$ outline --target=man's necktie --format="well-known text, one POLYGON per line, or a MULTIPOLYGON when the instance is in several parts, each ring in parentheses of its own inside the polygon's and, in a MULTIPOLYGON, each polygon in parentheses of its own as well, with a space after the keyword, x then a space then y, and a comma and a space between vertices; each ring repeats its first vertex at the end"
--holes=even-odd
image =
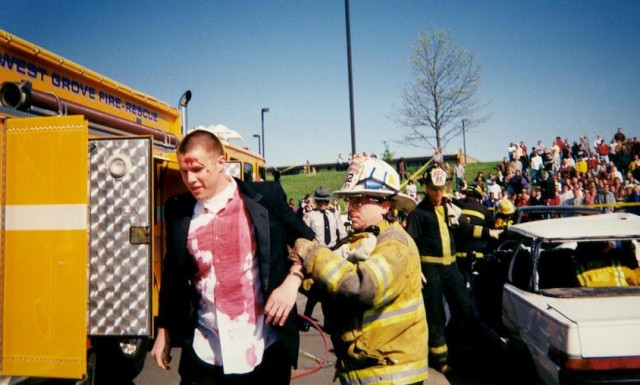
POLYGON ((331 237, 329 219, 326 211, 323 211, 324 225, 324 242, 326 246, 329 246, 331 241, 331 237))

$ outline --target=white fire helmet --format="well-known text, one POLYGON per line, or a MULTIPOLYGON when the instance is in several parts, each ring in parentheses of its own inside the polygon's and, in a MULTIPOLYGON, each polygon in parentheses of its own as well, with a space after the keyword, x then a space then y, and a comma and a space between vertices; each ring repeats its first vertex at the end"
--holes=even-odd
POLYGON ((416 203, 412 198, 407 195, 400 192, 400 179, 395 169, 385 162, 381 160, 358 154, 359 155, 355 155, 348 168, 344 184, 340 190, 334 192, 335 197, 364 196, 379 197, 389 200, 394 208, 410 211, 415 207, 416 203))
POLYGON ((446 184, 447 175, 446 171, 438 166, 435 166, 428 169, 425 173, 424 177, 420 179, 420 183, 429 187, 444 188, 446 184))

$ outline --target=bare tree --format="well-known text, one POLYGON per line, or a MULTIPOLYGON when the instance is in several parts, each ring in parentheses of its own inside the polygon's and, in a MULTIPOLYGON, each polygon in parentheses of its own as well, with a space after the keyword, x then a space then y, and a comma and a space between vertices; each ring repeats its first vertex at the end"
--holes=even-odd
POLYGON ((400 143, 419 147, 443 149, 449 141, 462 134, 462 118, 467 130, 485 118, 474 118, 474 114, 482 107, 475 98, 480 84, 480 66, 476 63, 474 53, 454 44, 450 34, 446 29, 431 29, 421 32, 411 57, 411 62, 415 79, 403 87, 401 97, 402 103, 397 112, 396 122, 410 129, 409 133, 403 137, 400 143))

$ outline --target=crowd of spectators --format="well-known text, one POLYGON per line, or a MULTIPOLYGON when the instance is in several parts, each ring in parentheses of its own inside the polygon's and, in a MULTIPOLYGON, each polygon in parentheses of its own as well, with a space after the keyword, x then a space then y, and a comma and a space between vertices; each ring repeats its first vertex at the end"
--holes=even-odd
MULTIPOLYGON (((604 211, 613 211, 615 203, 640 203, 640 144, 638 137, 628 138, 620 127, 612 138, 609 142, 599 135, 593 142, 585 135, 571 142, 566 138, 557 137, 550 145, 544 145, 540 139, 531 149, 523 142, 511 143, 507 150, 507 154, 486 177, 481 171, 475 178, 475 182, 485 193, 483 203, 492 208, 500 198, 509 198, 516 206, 533 205, 601 205, 604 211)), ((619 205, 624 210, 638 214, 640 209, 637 205, 619 205)))

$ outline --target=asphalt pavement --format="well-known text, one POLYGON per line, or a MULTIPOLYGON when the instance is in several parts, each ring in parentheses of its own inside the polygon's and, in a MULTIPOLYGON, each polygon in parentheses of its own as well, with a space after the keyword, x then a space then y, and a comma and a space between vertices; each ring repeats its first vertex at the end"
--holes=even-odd
MULTIPOLYGON (((532 380, 531 375, 515 370, 508 370, 514 362, 490 347, 489 344, 481 344, 475 351, 470 352, 463 365, 454 366, 454 372, 446 377, 437 371, 430 369, 429 377, 423 385, 507 385, 518 384, 541 385, 539 380, 532 380)), ((334 379, 334 367, 335 357, 332 352, 330 339, 314 329, 300 333, 301 341, 300 353, 297 370, 293 371, 292 385, 318 385, 339 384, 334 379)), ((161 370, 148 354, 146 358, 145 366, 142 372, 132 383, 115 385, 178 385, 180 380, 177 370, 180 357, 180 349, 172 349, 172 361, 170 370, 161 370)), ((76 381, 67 381, 48 379, 28 379, 23 385, 72 385, 76 381)), ((318 304, 315 309, 313 316, 322 325, 322 313, 318 304)), ((298 301, 298 309, 303 309, 307 299, 299 294, 298 301)))
MULTIPOLYGON (((292 385, 313 385, 338 384, 338 381, 334 382, 334 368, 335 356, 332 352, 332 347, 329 337, 314 329, 300 333, 301 344, 297 370, 292 373, 292 385)), ((143 372, 134 380, 134 385, 155 385, 159 384, 172 385, 179 385, 179 377, 177 371, 180 353, 180 349, 173 349, 171 370, 166 371, 159 369, 148 354, 143 372)), ((431 369, 425 385, 451 385, 446 377, 431 369)), ((319 304, 315 307, 313 317, 322 323, 322 314, 319 304)), ((298 301, 298 310, 303 309, 307 298, 299 294, 298 301)))
MULTIPOLYGON (((429 377, 423 385, 500 385, 523 384, 523 373, 515 373, 515 375, 505 375, 504 367, 508 366, 503 358, 497 357, 484 347, 481 351, 472 353, 473 358, 468 366, 454 368, 455 372, 447 377, 430 368, 429 377)), ((339 384, 334 379, 334 367, 335 358, 329 337, 314 329, 300 333, 301 343, 298 367, 293 373, 291 385, 320 385, 339 384)), ((180 381, 177 371, 180 358, 180 349, 174 348, 172 352, 172 361, 170 370, 161 370, 148 354, 146 358, 145 366, 141 374, 130 384, 116 384, 120 385, 178 385, 180 381)), ((71 385, 76 381, 45 380, 31 379, 23 385, 71 385)), ((317 322, 322 325, 322 314, 319 304, 314 310, 313 318, 320 320, 317 322)), ((298 301, 298 309, 303 309, 307 298, 299 294, 298 301)))

